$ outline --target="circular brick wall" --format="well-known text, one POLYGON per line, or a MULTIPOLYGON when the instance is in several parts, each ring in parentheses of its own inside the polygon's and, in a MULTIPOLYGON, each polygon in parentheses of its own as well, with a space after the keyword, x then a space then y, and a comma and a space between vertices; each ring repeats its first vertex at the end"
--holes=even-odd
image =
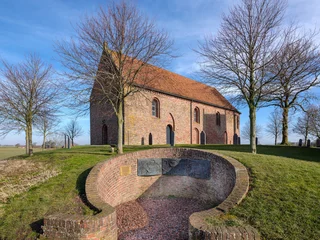
POLYGON ((149 150, 135 152, 117 156, 104 162, 97 164, 91 171, 87 179, 86 186, 87 198, 91 204, 103 212, 106 211, 115 213, 114 207, 126 202, 134 200, 140 197, 148 197, 169 196, 195 198, 210 202, 217 207, 208 210, 192 214, 189 219, 189 239, 215 239, 232 236, 244 237, 249 236, 247 239, 259 239, 259 234, 252 228, 248 228, 240 230, 233 228, 233 232, 229 229, 222 231, 220 236, 212 226, 208 226, 204 219, 209 216, 215 216, 223 214, 227 212, 244 198, 248 190, 249 184, 249 177, 246 168, 239 162, 231 158, 199 150, 179 148, 157 148, 149 150), (174 162, 172 169, 165 170, 166 167, 171 166, 169 163, 174 162), (153 167, 149 163, 156 163, 153 167))
MULTIPOLYGON (((196 198, 211 202, 216 206, 225 200, 231 192, 235 185, 236 179, 236 172, 234 167, 231 163, 220 156, 210 153, 198 150, 174 148, 169 148, 159 149, 161 148, 131 153, 115 157, 96 166, 91 172, 97 172, 94 176, 94 181, 89 174, 88 181, 94 184, 95 188, 87 187, 87 195, 90 202, 91 195, 98 196, 103 201, 113 207, 128 201, 134 200, 140 197, 174 196, 179 197, 196 198), (207 171, 205 176, 189 176, 190 174, 171 175, 167 175, 160 173, 149 176, 138 176, 138 162, 145 159, 149 160, 156 159, 182 159, 186 161, 193 160, 193 164, 205 160, 209 162, 209 165, 200 166, 200 169, 206 171, 205 166, 208 166, 209 176, 207 171)), ((189 169, 191 164, 187 162, 184 167, 189 169)), ((195 169, 199 167, 197 164, 195 169)), ((92 203, 94 206, 94 199, 92 203)))
POLYGON ((246 168, 239 162, 231 158, 198 150, 177 148, 151 149, 118 156, 98 164, 91 170, 86 182, 86 193, 90 204, 100 212, 93 216, 72 215, 58 214, 45 216, 43 225, 44 236, 50 239, 105 239, 116 240, 118 232, 116 211, 114 207, 125 202, 134 200, 140 197, 172 196, 202 199, 217 206, 209 210, 193 213, 189 218, 189 239, 242 239, 255 240, 260 239, 258 232, 250 227, 232 227, 210 226, 205 222, 206 217, 218 216, 227 212, 242 200, 248 191, 249 183, 249 178, 246 168))

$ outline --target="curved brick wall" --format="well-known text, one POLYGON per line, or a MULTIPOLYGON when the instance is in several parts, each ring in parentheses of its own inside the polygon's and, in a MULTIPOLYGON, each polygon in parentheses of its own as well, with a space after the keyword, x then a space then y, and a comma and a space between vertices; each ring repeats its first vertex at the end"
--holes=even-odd
MULTIPOLYGON (((234 187, 236 174, 233 165, 221 157, 207 152, 188 149, 170 148, 160 149, 160 148, 120 155, 94 168, 99 168, 99 172, 93 181, 96 186, 96 192, 87 192, 88 198, 90 202, 90 195, 98 195, 103 201, 114 207, 122 203, 133 200, 139 197, 146 197, 167 196, 172 195, 179 197, 200 198, 204 200, 209 201, 216 205, 222 202, 230 193, 234 187), (149 159, 154 157, 161 158, 166 158, 203 159, 211 161, 211 175, 209 179, 200 179, 187 176, 167 176, 163 175, 151 176, 137 176, 137 159, 149 159), (121 175, 121 168, 129 168, 131 173, 121 175)), ((89 174, 88 181, 91 181, 89 174)))
POLYGON ((147 197, 166 196, 173 195, 179 197, 200 198, 204 200, 209 201, 218 206, 209 210, 192 214, 189 219, 189 239, 239 239, 259 239, 259 234, 252 228, 225 228, 208 226, 204 220, 208 216, 221 215, 240 202, 248 191, 249 179, 247 172, 244 166, 235 160, 207 152, 198 150, 177 148, 161 148, 142 151, 117 156, 111 159, 96 165, 91 171, 87 179, 86 186, 87 198, 92 205, 102 212, 94 216, 87 217, 81 216, 75 217, 65 216, 61 214, 45 218, 44 235, 49 238, 60 239, 68 238, 77 239, 104 239, 117 240, 116 214, 114 207, 122 203, 136 199, 139 197, 147 197), (156 159, 188 159, 185 161, 204 160, 209 161, 210 170, 208 178, 194 177, 192 175, 178 176, 170 176, 161 174, 154 176, 138 176, 137 166, 138 160, 145 159, 156 159))
POLYGON ((239 239, 254 240, 260 240, 260 235, 257 230, 250 226, 231 227, 221 226, 215 226, 209 225, 204 221, 208 217, 212 217, 217 216, 217 217, 226 213, 232 208, 239 204, 247 194, 249 187, 249 176, 247 171, 245 167, 240 163, 234 159, 224 156, 222 157, 231 164, 234 168, 236 175, 234 187, 228 197, 224 201, 214 208, 204 211, 193 213, 189 218, 189 239, 196 240, 201 240, 205 239, 212 240, 228 239, 233 240, 239 239))

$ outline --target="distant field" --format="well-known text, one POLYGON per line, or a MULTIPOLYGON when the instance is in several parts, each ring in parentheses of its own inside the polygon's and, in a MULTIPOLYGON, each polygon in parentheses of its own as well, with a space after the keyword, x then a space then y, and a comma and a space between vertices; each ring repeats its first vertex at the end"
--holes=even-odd
MULTIPOLYGON (((0 160, 7 159, 7 158, 19 155, 21 155, 25 154, 25 150, 24 148, 8 147, 0 147, 0 160)), ((41 151, 41 149, 39 148, 35 148, 34 151, 35 152, 41 151)))

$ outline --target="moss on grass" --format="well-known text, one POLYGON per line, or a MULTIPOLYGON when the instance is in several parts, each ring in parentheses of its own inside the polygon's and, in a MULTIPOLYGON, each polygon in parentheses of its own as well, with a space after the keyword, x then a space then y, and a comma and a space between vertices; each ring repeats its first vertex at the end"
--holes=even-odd
POLYGON ((222 215, 214 217, 209 217, 204 220, 209 224, 207 225, 218 226, 224 226, 233 227, 244 226, 245 224, 235 216, 234 215, 226 214, 227 215, 222 215))

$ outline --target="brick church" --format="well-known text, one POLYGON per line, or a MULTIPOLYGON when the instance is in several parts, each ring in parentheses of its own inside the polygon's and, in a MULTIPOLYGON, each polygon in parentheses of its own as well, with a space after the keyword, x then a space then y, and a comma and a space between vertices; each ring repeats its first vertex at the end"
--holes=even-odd
MULTIPOLYGON (((157 67, 158 76, 162 76, 145 85, 140 91, 125 98, 123 111, 124 115, 123 136, 123 145, 129 145, 175 144, 233 144, 238 138, 240 130, 239 131, 240 112, 234 107, 214 88, 182 76, 157 67)), ((91 141, 91 145, 113 144, 117 144, 117 119, 110 106, 91 104, 90 109, 90 119, 91 141)))

